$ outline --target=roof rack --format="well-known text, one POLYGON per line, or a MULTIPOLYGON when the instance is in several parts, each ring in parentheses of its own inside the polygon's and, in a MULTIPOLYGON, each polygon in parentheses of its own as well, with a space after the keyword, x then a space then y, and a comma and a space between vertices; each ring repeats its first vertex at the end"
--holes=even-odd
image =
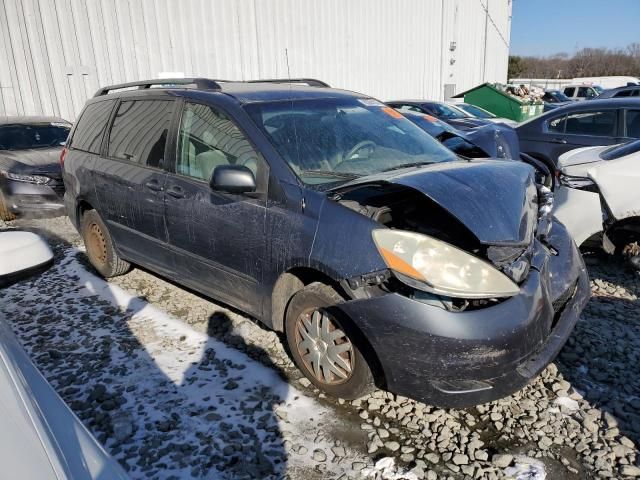
POLYGON ((167 78, 165 79, 159 79, 131 82, 113 85, 101 88, 95 93, 94 97, 105 95, 115 90, 127 89, 135 87, 139 89, 148 89, 155 85, 179 85, 183 86, 194 85, 197 90, 220 90, 221 88, 220 84, 214 80, 203 78, 167 78))
POLYGON ((144 80, 113 85, 101 88, 93 95, 96 97, 106 95, 115 90, 130 89, 137 87, 137 89, 149 89, 154 85, 175 86, 188 86, 192 85, 199 90, 221 90, 221 83, 267 83, 290 84, 304 84, 314 87, 330 87, 328 84, 320 80, 309 78, 275 79, 263 79, 242 81, 222 80, 215 80, 204 78, 166 78, 164 79, 144 80))
POLYGON ((275 83, 288 84, 286 83, 295 84, 305 84, 309 86, 318 87, 326 87, 330 88, 330 85, 320 80, 311 78, 293 78, 289 79, 267 79, 249 80, 245 83, 275 83))

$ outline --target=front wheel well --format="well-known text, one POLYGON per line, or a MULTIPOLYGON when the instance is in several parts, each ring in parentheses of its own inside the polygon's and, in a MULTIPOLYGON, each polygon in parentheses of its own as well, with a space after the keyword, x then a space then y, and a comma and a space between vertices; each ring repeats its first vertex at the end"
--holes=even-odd
MULTIPOLYGON (((272 294, 271 314, 272 328, 278 332, 284 332, 284 322, 287 309, 294 295, 308 285, 319 282, 331 287, 344 299, 348 301, 349 297, 339 283, 324 273, 312 268, 298 267, 289 270, 281 275, 276 282, 272 294)), ((351 334, 366 358, 373 374, 377 385, 383 389, 386 385, 386 377, 379 358, 369 341, 352 319, 347 319, 349 323, 351 334)))
POLYGON ((312 268, 304 267, 295 267, 281 274, 274 286, 271 297, 271 316, 272 328, 279 332, 284 332, 284 321, 286 310, 293 295, 306 286, 315 282, 320 282, 330 286, 336 290, 343 298, 347 298, 344 291, 337 282, 323 272, 312 268))

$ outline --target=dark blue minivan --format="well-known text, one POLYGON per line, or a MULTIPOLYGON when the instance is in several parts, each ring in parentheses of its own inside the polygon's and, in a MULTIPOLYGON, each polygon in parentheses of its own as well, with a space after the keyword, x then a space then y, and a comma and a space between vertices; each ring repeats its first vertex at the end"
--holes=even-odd
POLYGON ((378 386, 403 395, 440 405, 461 406, 486 402, 512 393, 538 374, 560 351, 588 298, 590 290, 582 258, 565 229, 550 216, 552 195, 536 183, 533 168, 519 161, 461 159, 390 107, 365 95, 330 88, 318 81, 225 82, 203 79, 143 81, 104 88, 87 102, 61 156, 66 187, 65 202, 70 218, 82 234, 91 264, 105 277, 124 274, 134 263, 243 311, 285 335, 293 359, 302 372, 321 390, 341 398, 356 398, 378 386))

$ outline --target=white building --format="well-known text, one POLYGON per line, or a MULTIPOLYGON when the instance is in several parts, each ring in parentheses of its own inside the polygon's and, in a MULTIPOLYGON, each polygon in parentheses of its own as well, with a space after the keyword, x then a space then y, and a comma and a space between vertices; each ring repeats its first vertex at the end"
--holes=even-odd
POLYGON ((193 76, 236 80, 266 78, 311 77, 323 80, 333 86, 366 93, 381 99, 410 98, 442 99, 486 81, 506 83, 511 19, 511 0, 96 0, 1 0, 0 5, 0 115, 49 114, 74 120, 85 102, 100 86, 162 76, 169 72, 193 76))

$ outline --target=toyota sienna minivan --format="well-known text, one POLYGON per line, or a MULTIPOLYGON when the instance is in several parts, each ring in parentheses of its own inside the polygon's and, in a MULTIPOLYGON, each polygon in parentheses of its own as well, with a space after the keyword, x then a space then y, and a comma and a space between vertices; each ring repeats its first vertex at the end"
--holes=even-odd
POLYGON ((103 88, 85 106, 61 156, 66 187, 65 202, 70 218, 83 237, 90 262, 104 278, 124 274, 134 263, 241 310, 284 335, 294 361, 306 377, 324 393, 352 400, 378 387, 436 405, 463 406, 486 402, 513 393, 538 374, 561 350, 590 294, 582 258, 564 227, 551 217, 552 197, 548 189, 536 185, 533 168, 522 162, 506 160, 474 160, 458 157, 390 107, 368 96, 330 88, 319 81, 226 82, 203 79, 141 81, 103 88))

